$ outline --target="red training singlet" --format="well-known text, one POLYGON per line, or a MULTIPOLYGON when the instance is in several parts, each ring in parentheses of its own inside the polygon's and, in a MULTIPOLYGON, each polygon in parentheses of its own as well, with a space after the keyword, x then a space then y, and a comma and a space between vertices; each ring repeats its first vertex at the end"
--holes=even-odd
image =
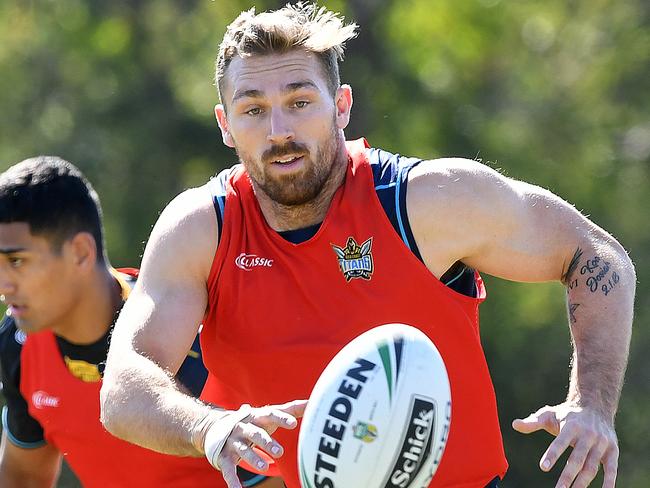
POLYGON ((222 487, 226 486, 220 474, 203 458, 175 457, 148 450, 115 438, 105 430, 100 422, 99 394, 102 382, 85 382, 73 376, 66 366, 58 348, 54 334, 50 330, 28 335, 21 352, 21 373, 20 392, 27 401, 29 414, 43 427, 46 442, 61 451, 85 488, 123 488, 127 487, 150 488, 167 487, 171 488, 222 487))
MULTIPOLYGON (((419 327, 434 341, 446 364, 452 391, 452 422, 446 451, 430 487, 483 488, 496 476, 504 476, 507 466, 501 439, 494 392, 479 338, 478 305, 486 297, 482 282, 477 274, 478 299, 464 296, 445 286, 413 255, 394 230, 377 197, 363 139, 347 144, 350 160, 344 185, 336 192, 326 217, 315 236, 300 244, 289 243, 267 225, 243 166, 232 172, 228 182, 222 232, 208 281, 209 303, 201 336, 205 364, 211 373, 202 398, 233 410, 243 403, 260 406, 307 398, 324 367, 343 346, 361 333, 381 324, 399 322, 419 327)), ((297 432, 280 429, 273 435, 286 449, 278 465, 288 488, 300 488, 297 464, 297 432)))

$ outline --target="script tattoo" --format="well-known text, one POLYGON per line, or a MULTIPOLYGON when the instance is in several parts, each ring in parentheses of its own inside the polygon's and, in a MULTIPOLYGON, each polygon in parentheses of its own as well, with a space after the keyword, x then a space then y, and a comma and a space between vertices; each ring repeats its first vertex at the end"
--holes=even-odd
POLYGON ((570 321, 573 325, 577 321, 575 316, 575 312, 580 305, 581 304, 575 303, 570 303, 569 301, 569 313, 570 321))
POLYGON ((600 291, 606 296, 613 290, 620 281, 620 277, 617 272, 613 269, 611 263, 598 255, 580 262, 583 255, 582 249, 578 247, 575 252, 566 271, 562 276, 562 282, 571 290, 584 283, 592 294, 600 291), (579 269, 579 276, 574 277, 575 273, 579 269), (584 277, 585 281, 579 281, 580 276, 584 277))
POLYGON ((605 295, 608 295, 618 283, 620 280, 620 276, 614 271, 613 270, 611 277, 603 285, 602 283, 601 289, 605 295))
POLYGON ((606 261, 599 256, 595 256, 584 264, 580 270, 580 274, 587 276, 585 283, 593 294, 600 289, 607 296, 620 281, 620 277, 617 272, 612 270, 610 262, 606 261))
POLYGON ((572 258, 566 271, 561 278, 562 282, 564 283, 571 289, 578 285, 578 280, 573 278, 573 274, 578 267, 581 256, 582 258, 583 251, 578 247, 575 252, 572 258))

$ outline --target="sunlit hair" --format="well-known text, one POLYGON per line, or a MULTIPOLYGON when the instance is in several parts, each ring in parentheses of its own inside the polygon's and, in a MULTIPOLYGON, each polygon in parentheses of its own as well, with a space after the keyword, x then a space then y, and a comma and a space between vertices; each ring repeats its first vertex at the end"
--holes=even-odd
POLYGON ((279 10, 255 14, 255 7, 241 13, 228 27, 220 46, 216 63, 216 82, 222 101, 224 75, 231 61, 236 56, 245 57, 256 55, 283 53, 296 49, 302 49, 316 54, 324 69, 330 91, 334 95, 340 84, 338 61, 343 59, 345 42, 356 36, 357 24, 345 24, 342 15, 311 3, 299 2, 293 5, 289 4, 279 10))
POLYGON ((22 161, 0 174, 0 223, 27 223, 33 235, 44 237, 49 241, 53 251, 59 252, 64 242, 81 232, 88 232, 93 236, 96 243, 98 263, 105 262, 102 223, 102 213, 98 196, 90 183, 76 166, 60 158, 52 156, 39 156, 22 161))

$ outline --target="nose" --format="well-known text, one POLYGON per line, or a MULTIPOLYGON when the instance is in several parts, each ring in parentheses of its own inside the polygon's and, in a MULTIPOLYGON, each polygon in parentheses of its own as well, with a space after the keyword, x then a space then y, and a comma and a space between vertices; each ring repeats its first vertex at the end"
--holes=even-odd
POLYGON ((270 120, 270 129, 267 138, 270 143, 275 144, 282 144, 293 140, 295 136, 294 132, 289 119, 286 114, 285 115, 281 109, 275 109, 271 111, 270 120))
POLYGON ((15 282, 0 268, 0 299, 3 303, 5 300, 5 295, 10 295, 14 293, 16 289, 15 282))

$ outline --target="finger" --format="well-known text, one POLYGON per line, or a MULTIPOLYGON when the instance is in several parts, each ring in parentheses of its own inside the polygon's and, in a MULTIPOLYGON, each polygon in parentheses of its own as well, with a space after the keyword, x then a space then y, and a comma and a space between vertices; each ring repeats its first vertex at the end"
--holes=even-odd
POLYGON ((573 488, 586 488, 597 475, 604 449, 602 449, 598 446, 594 446, 589 453, 582 468, 578 474, 572 487, 573 488))
POLYGON ((545 407, 523 419, 515 419, 512 424, 513 429, 521 433, 527 434, 541 430, 544 430, 556 436, 559 432, 559 423, 553 411, 548 410, 548 407, 545 407))
POLYGON ((583 442, 579 442, 573 449, 556 485, 556 488, 569 488, 578 474, 583 468, 590 449, 589 443, 583 442))
POLYGON ((613 445, 606 453, 603 463, 604 475, 603 488, 614 488, 617 476, 618 460, 619 451, 617 445, 613 445))
POLYGON ((229 488, 243 488, 238 478, 236 468, 236 464, 231 461, 223 458, 220 464, 221 472, 223 478, 229 488))
POLYGON ((575 437, 569 429, 565 428, 551 443, 543 455, 540 460, 540 468, 544 471, 550 471, 557 461, 570 445, 575 442, 575 437))
POLYGON ((278 408, 293 416, 295 418, 301 418, 303 415, 306 407, 308 403, 308 400, 294 400, 294 401, 286 403, 277 407, 278 408))
POLYGON ((233 442, 233 447, 238 456, 243 460, 247 462, 251 466, 255 466, 258 470, 264 471, 268 469, 268 465, 253 449, 250 445, 245 442, 237 440, 233 442))
POLYGON ((253 444, 264 450, 266 452, 273 457, 277 458, 281 457, 284 451, 281 445, 271 438, 267 431, 262 428, 258 427, 253 424, 242 424, 242 435, 248 442, 253 444))
POLYGON ((250 422, 263 428, 271 435, 277 428, 294 429, 298 423, 297 418, 290 414, 278 409, 274 406, 269 410, 265 409, 254 413, 250 422))

